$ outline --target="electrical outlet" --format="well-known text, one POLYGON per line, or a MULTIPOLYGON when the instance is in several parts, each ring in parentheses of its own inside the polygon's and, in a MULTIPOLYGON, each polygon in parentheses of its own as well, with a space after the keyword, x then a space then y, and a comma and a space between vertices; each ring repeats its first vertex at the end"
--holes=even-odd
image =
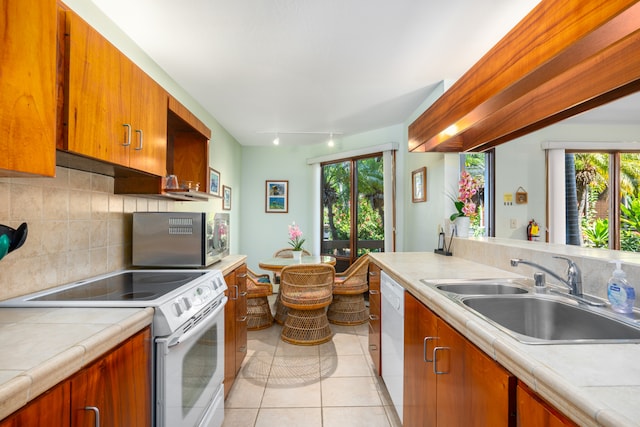
POLYGON ((510 228, 512 229, 516 229, 517 227, 517 219, 513 218, 511 218, 510 221, 510 228))

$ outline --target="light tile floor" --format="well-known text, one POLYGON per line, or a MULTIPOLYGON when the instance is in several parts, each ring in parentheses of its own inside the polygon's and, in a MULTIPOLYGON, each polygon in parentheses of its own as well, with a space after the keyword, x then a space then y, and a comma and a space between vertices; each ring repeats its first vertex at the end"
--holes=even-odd
POLYGON ((376 376, 368 351, 368 325, 352 326, 331 325, 334 336, 330 342, 315 346, 297 346, 283 342, 280 338, 281 326, 275 324, 268 329, 248 332, 248 352, 240 372, 225 402, 225 418, 223 427, 270 427, 274 426, 335 427, 397 427, 401 426, 382 379, 376 376))

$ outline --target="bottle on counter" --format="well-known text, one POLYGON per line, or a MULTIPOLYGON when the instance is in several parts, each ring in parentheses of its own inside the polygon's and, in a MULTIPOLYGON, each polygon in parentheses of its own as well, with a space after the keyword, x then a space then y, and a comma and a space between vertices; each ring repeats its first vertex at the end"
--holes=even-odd
POLYGON ((625 273, 621 267, 621 261, 611 261, 616 264, 616 268, 608 282, 607 291, 607 295, 613 310, 619 313, 628 314, 632 313, 635 300, 635 289, 627 282, 625 273))

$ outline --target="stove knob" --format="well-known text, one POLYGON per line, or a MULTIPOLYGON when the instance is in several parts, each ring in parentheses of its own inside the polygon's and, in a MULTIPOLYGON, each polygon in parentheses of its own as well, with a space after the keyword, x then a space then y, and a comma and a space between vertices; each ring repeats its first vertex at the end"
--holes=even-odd
POLYGON ((184 305, 186 310, 187 310, 191 309, 192 305, 192 304, 189 298, 185 296, 182 299, 184 305))
POLYGON ((177 316, 181 316, 183 313, 182 307, 181 307, 179 302, 174 302, 173 306, 174 310, 177 316))

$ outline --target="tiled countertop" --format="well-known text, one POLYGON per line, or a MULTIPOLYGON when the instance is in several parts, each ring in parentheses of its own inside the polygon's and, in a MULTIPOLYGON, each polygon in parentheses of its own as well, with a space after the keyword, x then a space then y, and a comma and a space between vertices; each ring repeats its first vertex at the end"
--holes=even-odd
POLYGON ((392 277, 426 305, 499 363, 560 410, 579 424, 589 426, 640 426, 640 344, 525 345, 519 342, 466 310, 442 294, 422 283, 419 279, 453 279, 515 277, 513 273, 455 257, 438 256, 432 253, 381 253, 372 255, 373 259, 392 277))
POLYGON ((115 308, 0 308, 0 379, 0 419, 9 415, 45 391, 69 377, 109 350, 152 323, 153 309, 115 308))

